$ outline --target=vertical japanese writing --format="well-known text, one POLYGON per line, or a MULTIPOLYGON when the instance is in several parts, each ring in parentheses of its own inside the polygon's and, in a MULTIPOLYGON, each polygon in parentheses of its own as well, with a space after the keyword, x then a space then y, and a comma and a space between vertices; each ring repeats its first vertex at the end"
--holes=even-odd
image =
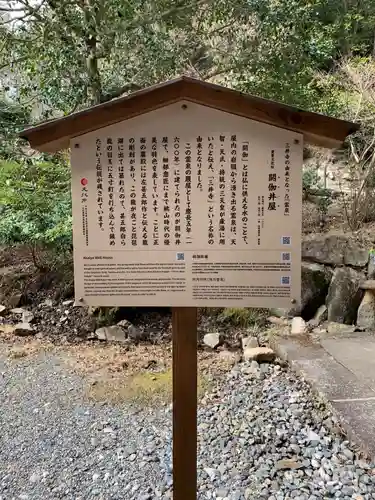
POLYGON ((142 236, 142 246, 148 246, 148 216, 147 209, 148 211, 147 174, 147 168, 146 149, 147 149, 145 137, 140 137, 140 167, 141 189, 141 214, 142 236))
POLYGON ((174 212, 175 219, 174 232, 175 244, 180 246, 181 242, 181 209, 180 186, 180 138, 175 136, 174 141, 174 178, 175 195, 174 206, 174 212))
POLYGON ((136 191, 135 158, 135 138, 129 138, 128 145, 129 170, 130 176, 130 207, 131 229, 131 242, 132 246, 137 246, 137 210, 136 191))
POLYGON ((261 244, 261 230, 263 229, 264 225, 264 216, 265 196, 263 195, 259 195, 258 198, 258 209, 257 213, 258 217, 257 226, 257 245, 260 246, 261 244))
POLYGON ((163 208, 164 216, 164 245, 169 246, 170 244, 171 229, 170 225, 170 212, 169 189, 169 176, 170 172, 169 159, 168 152, 169 154, 169 144, 168 137, 163 137, 162 141, 162 145, 164 150, 163 155, 163 192, 164 210, 163 208))
POLYGON ((230 212, 231 226, 230 230, 231 234, 231 245, 237 245, 237 197, 236 199, 237 188, 237 136, 232 134, 231 139, 231 164, 231 180, 230 184, 231 198, 231 207, 230 212))
POLYGON ((248 156, 249 144, 247 140, 242 143, 242 152, 241 156, 242 162, 242 239, 247 246, 248 243, 248 219, 249 221, 248 212, 248 156))
POLYGON ((197 164, 197 189, 201 192, 203 192, 202 175, 202 157, 203 159, 202 153, 203 155, 202 149, 203 147, 202 142, 203 140, 201 136, 198 136, 196 140, 197 150, 196 158, 197 164))
POLYGON ((271 154, 270 169, 271 171, 268 176, 268 211, 276 211, 277 189, 277 175, 275 169, 275 151, 271 149, 271 154))
POLYGON ((188 244, 192 243, 191 233, 192 231, 192 199, 191 195, 192 193, 192 171, 191 167, 192 153, 191 145, 189 142, 185 144, 185 193, 186 197, 185 210, 185 223, 186 239, 186 243, 188 244))
POLYGON ((124 156, 124 138, 118 138, 117 143, 118 176, 119 182, 119 192, 120 214, 119 212, 120 220, 120 224, 119 228, 120 234, 120 242, 122 246, 126 246, 126 233, 125 200, 125 179, 124 156))
POLYGON ((88 196, 88 180, 85 178, 81 178, 81 195, 82 217, 82 232, 85 239, 85 243, 87 247, 89 243, 88 232, 88 210, 87 206, 88 196))
POLYGON ((285 147, 284 164, 285 162, 284 181, 285 194, 284 197, 284 216, 289 216, 290 214, 290 147, 289 143, 286 143, 285 147))
POLYGON ((214 137, 208 137, 208 155, 207 159, 208 167, 208 244, 213 245, 215 240, 214 239, 214 197, 215 199, 214 184, 215 175, 214 168, 214 155, 213 157, 214 149, 214 137))
POLYGON ((115 215, 115 210, 114 187, 113 164, 113 140, 109 137, 106 142, 107 142, 106 151, 107 158, 108 178, 108 215, 109 223, 109 242, 110 246, 116 246, 116 238, 115 215))
POLYGON ((158 179, 158 172, 157 168, 158 164, 158 152, 157 148, 158 144, 156 137, 153 137, 151 143, 152 141, 151 152, 152 176, 152 197, 153 221, 153 232, 152 236, 153 240, 153 245, 158 247, 159 243, 159 223, 158 218, 159 214, 158 197, 157 183, 158 179))
POLYGON ((96 142, 96 181, 97 203, 98 208, 97 211, 97 220, 100 230, 104 232, 104 226, 103 193, 103 180, 102 157, 102 146, 101 139, 97 137, 96 142))
POLYGON ((226 242, 225 235, 226 227, 225 222, 226 216, 225 205, 226 201, 225 196, 226 181, 225 177, 226 173, 225 169, 226 165, 225 136, 220 134, 219 140, 220 139, 219 174, 219 244, 224 246, 226 242))

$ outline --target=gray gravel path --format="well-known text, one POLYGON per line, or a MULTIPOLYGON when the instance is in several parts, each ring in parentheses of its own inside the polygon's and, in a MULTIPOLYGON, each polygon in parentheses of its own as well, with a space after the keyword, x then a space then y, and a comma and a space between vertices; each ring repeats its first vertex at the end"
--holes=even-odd
MULTIPOLYGON (((0 357, 0 500, 99 499, 141 500, 171 497, 171 407, 155 409, 138 409, 128 404, 118 405, 93 403, 85 399, 85 380, 67 371, 60 358, 50 353, 15 361, 0 357)), ((356 459, 348 444, 332 432, 333 419, 328 415, 321 416, 313 406, 308 389, 298 378, 276 366, 261 366, 262 373, 246 363, 234 368, 224 379, 219 381, 216 389, 204 397, 199 412, 200 451, 199 456, 199 499, 252 500, 313 500, 329 498, 350 499, 375 499, 375 477, 372 465, 356 459)))

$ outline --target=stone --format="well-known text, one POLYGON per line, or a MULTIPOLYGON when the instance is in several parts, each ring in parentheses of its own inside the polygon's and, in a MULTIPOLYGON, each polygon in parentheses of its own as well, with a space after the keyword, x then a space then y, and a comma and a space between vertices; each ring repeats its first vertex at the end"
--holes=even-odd
POLYGON ((241 340, 243 350, 247 349, 248 348, 255 348, 259 346, 258 339, 255 337, 243 337, 241 340))
POLYGON ((309 325, 313 327, 317 327, 324 321, 326 321, 328 313, 327 308, 328 307, 324 304, 319 307, 314 316, 308 323, 309 325))
POLYGON ((375 329, 375 293, 367 289, 366 291, 357 312, 357 326, 362 329, 375 329))
POLYGON ((139 340, 142 336, 142 332, 135 327, 131 322, 125 319, 123 319, 117 323, 117 327, 118 326, 124 329, 127 333, 127 335, 130 339, 135 340, 139 340))
POLYGON ((254 360, 258 362, 270 362, 274 361, 275 357, 275 353, 274 352, 271 348, 265 347, 258 347, 250 348, 252 347, 248 347, 244 349, 244 355, 243 353, 244 358, 246 361, 250 361, 254 360))
POLYGON ((327 325, 327 330, 328 334, 333 335, 338 335, 349 334, 354 333, 356 327, 354 325, 350 325, 334 322, 329 322, 327 325))
POLYGON ((117 325, 105 327, 100 328, 95 331, 96 338, 100 340, 120 342, 125 342, 127 338, 126 331, 121 327, 117 325))
POLYGON ((375 280, 373 279, 369 280, 367 280, 363 282, 360 284, 360 288, 364 290, 375 290, 375 280))
POLYGON ((359 242, 353 235, 328 233, 327 234, 311 235, 303 239, 302 246, 302 259, 310 261, 335 266, 344 266, 363 267, 367 266, 369 259, 369 247, 366 243, 359 242))
POLYGON ((22 298, 22 293, 15 293, 11 295, 11 296, 8 300, 8 304, 11 308, 15 308, 19 306, 22 298))
POLYGON ((5 315, 7 311, 7 307, 3 305, 0 304, 0 316, 1 316, 5 315))
POLYGON ((342 451, 345 456, 348 460, 353 461, 354 457, 354 453, 350 450, 348 448, 344 448, 342 451))
POLYGON ((144 336, 143 332, 142 332, 132 324, 131 323, 128 327, 128 335, 130 339, 134 340, 138 340, 144 337, 144 336))
POLYGON ((363 280, 363 275, 349 268, 337 268, 334 272, 328 292, 326 300, 327 310, 327 320, 333 322, 351 324, 355 322, 357 311, 360 304, 363 293, 360 289, 360 284, 363 280))
POLYGON ((272 324, 279 326, 288 326, 289 324, 289 320, 285 317, 284 317, 271 316, 267 318, 267 321, 272 324))
POLYGON ((131 324, 132 326, 132 323, 126 319, 123 319, 116 324, 121 327, 127 329, 131 324))
POLYGON ((306 323, 302 317, 295 317, 292 319, 291 330, 291 334, 294 335, 301 335, 305 333, 306 333, 307 327, 306 323))
POLYGON ((220 345, 221 341, 220 334, 218 333, 207 333, 209 334, 205 334, 203 340, 204 344, 213 349, 214 349, 220 345))
POLYGON ((301 300, 299 305, 290 309, 286 316, 301 316, 311 318, 314 314, 318 307, 324 304, 332 276, 332 270, 316 263, 303 262, 301 266, 301 300))
POLYGON ((213 468, 205 467, 204 470, 209 477, 211 481, 214 481, 217 475, 217 471, 214 469, 213 468))
POLYGON ((320 442, 320 438, 318 434, 315 432, 311 430, 309 430, 307 436, 307 440, 314 446, 315 446, 320 442))
POLYGON ((227 350, 224 350, 219 352, 219 358, 223 361, 229 366, 233 366, 238 362, 239 362, 241 358, 240 353, 227 350))
POLYGON ((375 279, 375 250, 373 249, 372 248, 369 252, 369 260, 367 270, 367 278, 370 280, 375 279))
POLYGON ((24 308, 16 307, 17 308, 13 308, 9 311, 13 314, 20 314, 22 315, 25 311, 25 309, 24 308))
POLYGON ((24 310, 22 313, 22 323, 31 323, 33 321, 34 317, 33 313, 30 311, 24 310))
POLYGON ((284 459, 278 461, 275 466, 277 470, 288 470, 299 469, 303 467, 303 463, 298 461, 294 459, 284 459))
POLYGON ((70 300, 66 300, 62 302, 62 305, 67 306, 72 305, 74 303, 74 299, 68 299, 70 300))
POLYGON ((18 324, 14 326, 13 333, 18 336, 26 336, 33 335, 36 333, 32 327, 29 323, 18 323, 18 324))

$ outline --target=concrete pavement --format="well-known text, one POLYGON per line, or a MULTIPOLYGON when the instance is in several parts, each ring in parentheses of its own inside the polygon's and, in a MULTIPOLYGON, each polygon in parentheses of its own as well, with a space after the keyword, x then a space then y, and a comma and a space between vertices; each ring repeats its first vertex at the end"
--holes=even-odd
POLYGON ((288 361, 292 367, 306 379, 312 386, 333 408, 342 427, 349 437, 370 460, 375 461, 375 336, 365 333, 353 333, 334 337, 323 336, 318 340, 312 340, 307 335, 299 336, 273 336, 271 342, 272 346, 281 358, 288 361))

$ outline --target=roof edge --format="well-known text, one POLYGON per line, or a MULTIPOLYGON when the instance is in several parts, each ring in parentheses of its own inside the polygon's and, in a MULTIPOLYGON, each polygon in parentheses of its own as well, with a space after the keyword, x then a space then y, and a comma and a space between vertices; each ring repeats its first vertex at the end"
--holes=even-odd
POLYGON ((30 142, 31 147, 44 151, 52 152, 66 148, 71 138, 123 121, 184 99, 190 101, 236 115, 303 134, 305 141, 320 146, 331 148, 339 147, 348 135, 358 130, 359 125, 354 123, 303 110, 284 104, 243 93, 238 91, 185 76, 136 91, 130 94, 60 118, 56 118, 22 130, 19 135, 30 142))

